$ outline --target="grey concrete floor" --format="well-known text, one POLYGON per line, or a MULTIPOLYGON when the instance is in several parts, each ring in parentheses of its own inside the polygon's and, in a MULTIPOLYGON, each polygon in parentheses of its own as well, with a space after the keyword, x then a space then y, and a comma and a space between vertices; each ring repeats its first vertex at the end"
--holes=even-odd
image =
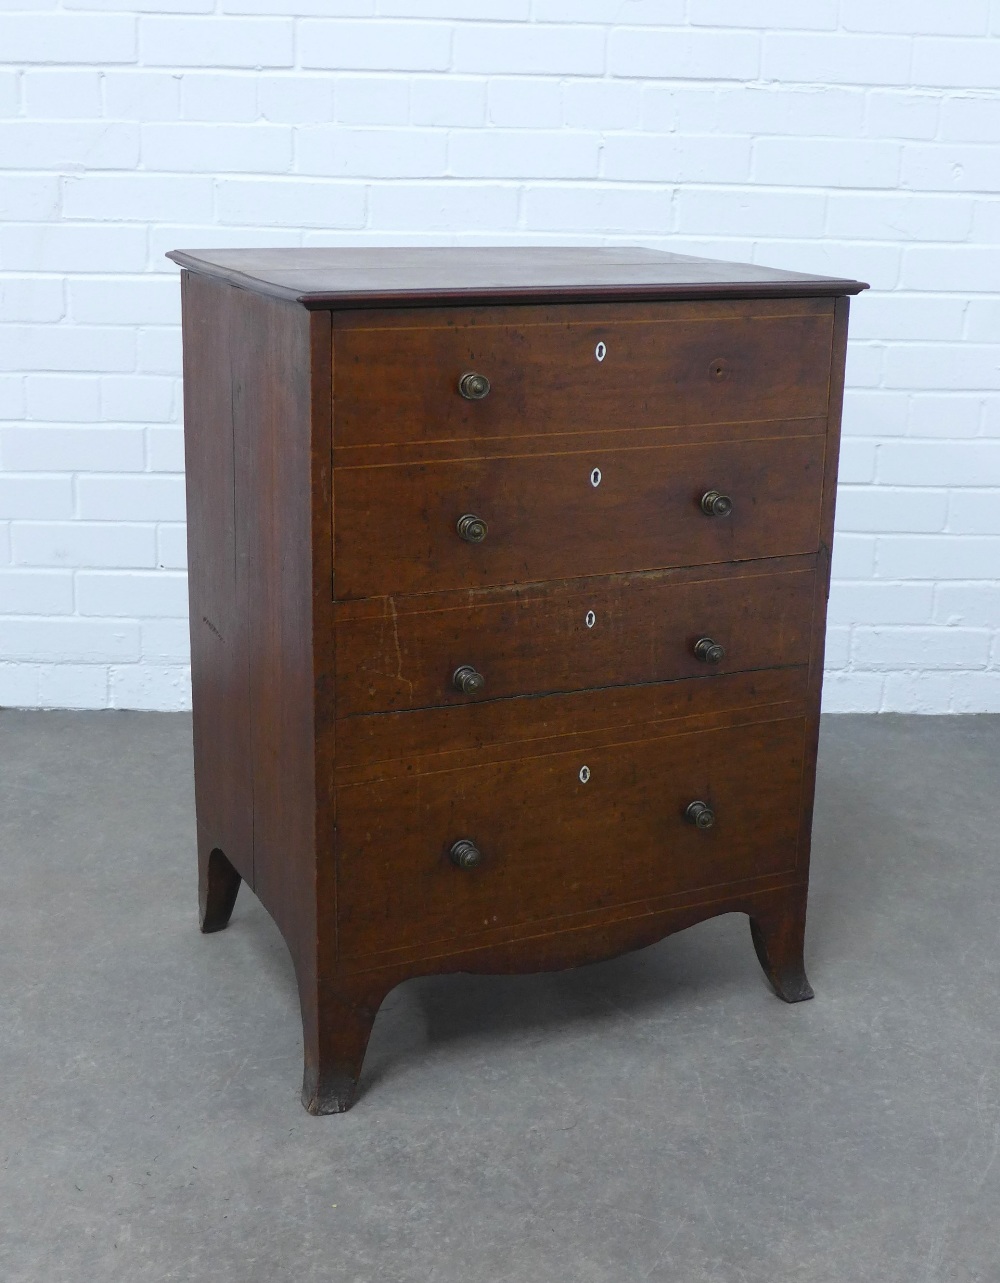
POLYGON ((686 1283, 989 1283, 1000 1280, 1000 859, 1000 718, 835 717, 824 724, 806 960, 817 1000, 788 1008, 765 988, 744 917, 723 917, 613 962, 550 976, 427 978, 390 994, 376 1024, 358 1105, 346 1116, 312 1119, 299 1106, 300 1032, 291 964, 273 923, 244 889, 229 931, 203 938, 197 930, 189 719, 173 714, 0 713, 0 1280, 7 1283, 174 1280, 470 1283, 680 1280, 686 1283))

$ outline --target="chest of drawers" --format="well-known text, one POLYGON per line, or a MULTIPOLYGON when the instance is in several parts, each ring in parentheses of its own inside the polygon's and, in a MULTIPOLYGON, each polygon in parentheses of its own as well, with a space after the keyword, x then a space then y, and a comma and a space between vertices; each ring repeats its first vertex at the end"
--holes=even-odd
POLYGON ((429 972, 551 970, 611 956, 723 912, 747 913, 759 961, 778 995, 791 1002, 811 996, 802 961, 813 786, 849 295, 861 284, 637 250, 318 250, 176 251, 182 272, 191 625, 200 906, 204 931, 225 927, 244 879, 276 920, 294 959, 304 1028, 304 1105, 318 1114, 351 1106, 371 1026, 384 995, 406 978, 429 972))

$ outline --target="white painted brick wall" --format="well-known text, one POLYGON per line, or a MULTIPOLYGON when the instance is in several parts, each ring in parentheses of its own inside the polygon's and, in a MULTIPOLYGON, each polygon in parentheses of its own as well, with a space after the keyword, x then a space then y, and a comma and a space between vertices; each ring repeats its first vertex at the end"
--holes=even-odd
POLYGON ((415 243, 634 243, 869 279, 875 288, 854 303, 828 654, 827 708, 841 710, 1000 711, 1000 0, 440 0, 61 0, 4 0, 0 10, 0 490, 0 705, 180 708, 188 703, 178 284, 162 253, 177 246, 415 243))

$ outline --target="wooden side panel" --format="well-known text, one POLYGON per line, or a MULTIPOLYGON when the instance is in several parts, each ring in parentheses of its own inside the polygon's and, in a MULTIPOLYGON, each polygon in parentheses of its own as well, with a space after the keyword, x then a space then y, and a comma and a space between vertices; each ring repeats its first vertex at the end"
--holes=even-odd
POLYGON ((833 541, 850 301, 847 296, 836 299, 833 348, 831 363, 831 391, 826 440, 821 517, 820 551, 816 580, 812 627, 809 678, 811 714, 807 737, 802 796, 800 846, 800 872, 803 882, 807 880, 811 840, 816 768, 820 723, 820 711, 824 671, 827 604, 829 592, 831 555, 833 541))
POLYGON ((254 795, 254 889, 288 941, 302 982, 315 985, 318 946, 316 921, 317 765, 315 747, 314 628, 330 624, 321 604, 318 621, 312 609, 318 580, 323 583, 322 603, 329 599, 329 561, 320 539, 316 566, 313 557, 313 522, 329 527, 321 479, 314 494, 314 410, 327 459, 329 455, 329 389, 315 402, 312 361, 316 327, 322 330, 324 319, 298 306, 221 285, 233 297, 231 389, 235 423, 246 454, 248 487, 243 539, 248 553, 247 647, 252 709, 249 739, 254 795))
POLYGON ((196 806, 200 846, 205 854, 217 847, 251 886, 254 881, 249 666, 247 646, 247 559, 245 529, 248 488, 246 443, 239 429, 231 376, 238 359, 238 293, 208 278, 184 272, 182 279, 184 342, 184 409, 196 806))
POLYGON ((409 327, 397 322, 388 330, 359 317, 357 329, 336 329, 334 338, 338 370, 337 433, 339 446, 390 444, 434 440, 565 433, 577 430, 581 421, 616 424, 623 429, 705 422, 822 416, 827 405, 832 306, 805 300, 776 305, 719 304, 708 317, 700 304, 637 305, 622 319, 579 308, 572 319, 553 323, 540 308, 509 309, 502 324, 490 325, 466 310, 436 325, 418 310, 408 312, 409 327), (487 397, 472 402, 459 394, 459 379, 470 371, 487 377, 491 386, 487 397))

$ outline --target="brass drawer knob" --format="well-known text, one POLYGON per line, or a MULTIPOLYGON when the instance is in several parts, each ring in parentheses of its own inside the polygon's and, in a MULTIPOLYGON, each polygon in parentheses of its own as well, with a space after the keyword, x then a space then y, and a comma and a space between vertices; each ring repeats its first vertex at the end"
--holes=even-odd
POLYGON ((475 401, 485 399, 491 390, 490 380, 484 375, 470 372, 463 374, 459 381, 458 387, 461 395, 466 399, 475 401))
POLYGON ((684 814, 687 821, 699 829, 706 830, 714 826, 716 819, 715 811, 704 801, 698 800, 691 802, 686 808, 684 814))
POLYGON ((725 657, 725 648, 710 637, 702 637, 695 643, 693 650, 695 657, 700 661, 711 664, 719 664, 725 657))
POLYGON ((714 517, 726 517, 730 515, 733 509, 733 502, 730 497, 716 490, 710 490, 701 496, 700 507, 705 514, 714 517))
POLYGON ((474 695, 480 693, 485 685, 485 677, 470 665, 463 665, 455 670, 452 679, 454 687, 461 693, 467 695, 474 695))
POLYGON ((477 867, 482 862, 483 857, 481 852, 474 842, 469 839, 459 839, 451 847, 449 851, 449 857, 453 864, 460 869, 467 870, 477 867))
POLYGON ((477 544, 484 542, 488 532, 487 522, 474 514, 465 514, 458 519, 456 527, 458 535, 466 542, 477 544))

